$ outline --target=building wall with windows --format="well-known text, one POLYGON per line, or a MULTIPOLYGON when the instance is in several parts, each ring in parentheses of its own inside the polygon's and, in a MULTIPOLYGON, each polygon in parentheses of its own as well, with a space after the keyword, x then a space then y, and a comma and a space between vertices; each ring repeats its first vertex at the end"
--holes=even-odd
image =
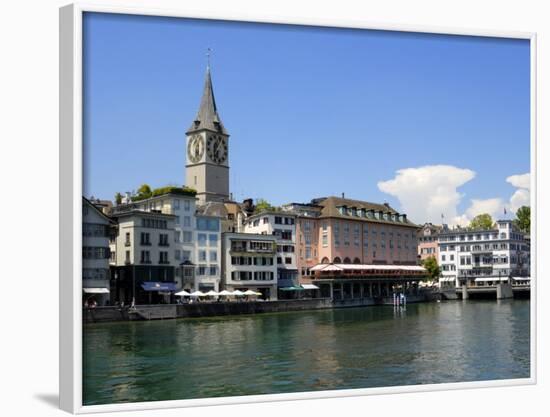
POLYGON ((284 287, 296 285, 297 275, 296 250, 296 215, 286 212, 263 212, 251 216, 247 218, 244 224, 244 232, 249 233, 276 236, 277 242, 277 254, 276 258, 278 279, 279 286, 284 287))
POLYGON ((130 210, 137 210, 147 212, 157 212, 174 216, 173 227, 173 236, 171 239, 172 245, 170 246, 171 256, 173 256, 175 268, 174 273, 178 288, 194 288, 196 244, 196 220, 195 216, 197 198, 191 195, 185 195, 177 193, 167 193, 165 194, 130 203, 117 206, 113 210, 115 214, 124 212, 130 210))
POLYGON ((508 220, 496 221, 497 229, 479 230, 455 229, 440 233, 438 241, 439 249, 439 262, 442 272, 440 283, 441 287, 480 286, 493 285, 504 280, 513 283, 525 280, 530 274, 530 247, 525 235, 514 227, 513 222, 508 220))
POLYGON ((442 230, 442 226, 434 225, 431 223, 426 223, 417 231, 418 245, 418 255, 421 261, 422 261, 430 257, 435 257, 436 260, 439 259, 438 233, 442 230))
POLYGON ((194 253, 193 257, 195 260, 195 278, 193 286, 191 289, 206 292, 210 290, 220 291, 221 271, 221 218, 216 216, 211 216, 196 214, 195 241, 194 253))
POLYGON ((134 209, 113 214, 118 224, 116 235, 112 236, 110 243, 111 251, 111 264, 113 283, 112 288, 116 294, 116 299, 129 304, 135 296, 137 304, 153 302, 170 301, 164 294, 160 298, 158 294, 151 295, 143 292, 142 282, 165 282, 174 283, 176 288, 181 287, 181 282, 176 281, 175 270, 178 265, 174 255, 174 236, 175 232, 174 225, 176 216, 153 211, 142 211, 134 209))
POLYGON ((89 201, 83 197, 82 213, 83 217, 82 224, 82 252, 83 262, 82 273, 84 297, 87 299, 94 298, 99 305, 106 305, 110 300, 109 285, 110 278, 109 269, 110 250, 109 243, 109 238, 113 222, 89 201))
POLYGON ((417 247, 416 226, 408 220, 405 214, 399 213, 386 204, 378 204, 355 200, 334 197, 330 197, 317 202, 324 207, 319 217, 320 229, 319 258, 321 262, 346 263, 377 264, 396 264, 411 265, 416 263, 417 247))
POLYGON ((296 258, 297 262, 298 278, 300 282, 306 282, 312 274, 311 269, 320 262, 318 257, 319 245, 321 238, 318 220, 314 217, 301 215, 296 218, 296 258))
POLYGON ((245 291, 249 289, 262 293, 264 299, 277 300, 277 272, 276 253, 277 240, 275 236, 249 233, 222 233, 222 250, 223 254, 222 261, 223 266, 222 275, 222 287, 230 291, 237 290, 245 291))

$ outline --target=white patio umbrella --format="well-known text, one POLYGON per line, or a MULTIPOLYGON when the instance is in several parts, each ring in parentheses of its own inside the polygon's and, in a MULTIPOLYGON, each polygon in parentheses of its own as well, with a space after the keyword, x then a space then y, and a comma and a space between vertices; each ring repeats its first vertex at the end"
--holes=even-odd
POLYGON ((207 296, 216 296, 220 295, 219 293, 213 290, 211 290, 207 292, 206 295, 207 296))
POLYGON ((229 296, 234 294, 235 293, 226 290, 222 290, 219 294, 221 296, 229 296))
POLYGON ((184 290, 183 290, 179 292, 174 294, 176 296, 190 296, 192 295, 188 292, 184 290))
POLYGON ((199 297, 206 296, 206 294, 202 292, 199 290, 200 291, 196 291, 190 294, 191 296, 195 297, 199 297))
POLYGON ((252 290, 248 290, 244 292, 244 295, 258 295, 258 293, 252 290))
POLYGON ((243 296, 244 294, 243 292, 239 290, 235 290, 233 293, 233 295, 238 296, 243 296))

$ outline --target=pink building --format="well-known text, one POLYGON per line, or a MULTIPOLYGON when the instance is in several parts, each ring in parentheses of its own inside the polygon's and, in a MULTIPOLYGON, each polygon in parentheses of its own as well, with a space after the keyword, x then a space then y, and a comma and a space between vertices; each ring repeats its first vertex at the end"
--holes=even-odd
POLYGON ((405 214, 399 213, 388 205, 335 197, 314 199, 311 204, 290 204, 284 207, 298 214, 296 225, 297 241, 297 265, 300 282, 309 283, 315 278, 312 269, 319 264, 389 265, 412 266, 417 264, 417 226, 408 220, 405 214))
POLYGON ((434 225, 431 223, 426 223, 417 231, 418 243, 418 255, 421 261, 433 256, 436 260, 439 259, 438 238, 439 234, 443 227, 438 225, 434 225))

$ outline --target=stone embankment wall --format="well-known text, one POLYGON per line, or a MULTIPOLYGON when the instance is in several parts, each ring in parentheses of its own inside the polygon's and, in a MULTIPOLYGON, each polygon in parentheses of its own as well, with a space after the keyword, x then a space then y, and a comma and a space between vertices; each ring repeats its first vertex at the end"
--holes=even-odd
POLYGON ((293 311, 333 308, 332 301, 326 297, 322 299, 290 300, 246 302, 202 302, 189 304, 136 306, 135 312, 131 312, 127 307, 121 309, 115 306, 105 307, 99 307, 83 310, 84 323, 158 319, 165 319, 218 316, 293 311))

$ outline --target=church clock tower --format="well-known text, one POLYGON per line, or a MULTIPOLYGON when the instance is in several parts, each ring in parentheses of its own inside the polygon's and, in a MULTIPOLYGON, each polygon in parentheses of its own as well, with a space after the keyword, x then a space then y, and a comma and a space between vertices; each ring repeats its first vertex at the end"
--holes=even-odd
POLYGON ((229 200, 228 134, 218 114, 214 96, 209 65, 206 74, 203 93, 197 115, 187 132, 187 146, 186 185, 197 190, 197 196, 200 202, 217 201, 224 201, 229 200))

